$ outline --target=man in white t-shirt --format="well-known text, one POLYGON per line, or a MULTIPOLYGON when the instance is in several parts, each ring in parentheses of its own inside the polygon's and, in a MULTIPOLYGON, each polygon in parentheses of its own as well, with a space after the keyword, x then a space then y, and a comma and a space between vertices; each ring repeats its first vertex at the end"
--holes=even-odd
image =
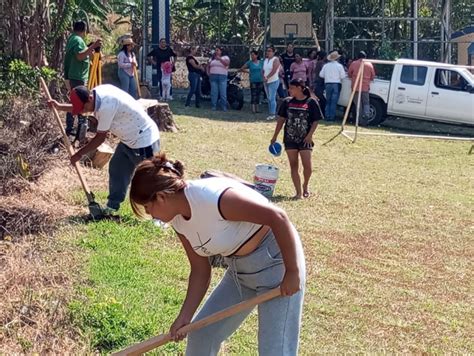
POLYGON ((71 104, 61 104, 54 100, 48 103, 60 110, 70 112, 74 115, 93 112, 94 117, 97 122, 97 133, 89 143, 77 151, 71 158, 72 165, 78 161, 86 154, 96 149, 105 141, 108 131, 119 138, 120 142, 109 164, 109 193, 107 205, 104 212, 110 214, 117 211, 124 200, 135 168, 143 160, 149 158, 160 151, 160 135, 157 125, 148 115, 142 105, 126 92, 110 84, 96 86, 91 92, 84 86, 78 86, 71 90, 70 95, 71 104))
POLYGON ((319 76, 324 79, 325 85, 326 98, 325 119, 327 121, 335 121, 337 103, 339 99, 342 80, 347 76, 343 66, 337 60, 342 56, 336 51, 332 51, 327 57, 328 62, 325 64, 320 72, 319 76))

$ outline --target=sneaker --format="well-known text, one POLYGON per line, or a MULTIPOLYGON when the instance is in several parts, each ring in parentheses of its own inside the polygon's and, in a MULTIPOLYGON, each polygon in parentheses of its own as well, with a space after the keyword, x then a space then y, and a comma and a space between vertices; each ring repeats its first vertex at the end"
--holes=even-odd
POLYGON ((168 101, 173 101, 173 96, 169 96, 168 101))
POLYGON ((118 209, 114 209, 110 207, 106 206, 105 208, 102 208, 102 214, 105 216, 116 216, 118 211, 118 209))
POLYGON ((155 226, 160 228, 163 229, 167 229, 169 226, 169 224, 162 221, 158 219, 153 219, 153 222, 155 226))
POLYGON ((270 115, 265 119, 268 121, 270 121, 275 120, 276 116, 274 115, 270 115))

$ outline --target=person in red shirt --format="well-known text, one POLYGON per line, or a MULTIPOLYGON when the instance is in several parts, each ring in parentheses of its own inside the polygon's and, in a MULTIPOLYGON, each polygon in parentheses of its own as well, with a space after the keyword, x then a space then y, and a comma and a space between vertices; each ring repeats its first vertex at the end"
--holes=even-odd
MULTIPOLYGON (((370 86, 370 82, 374 80, 375 76, 375 71, 372 63, 368 62, 364 62, 364 71, 362 80, 361 99, 361 105, 359 109, 359 122, 362 126, 366 126, 370 117, 370 99, 369 94, 370 86)), ((353 100, 354 105, 357 107, 359 92, 359 87, 355 81, 358 72, 364 60, 367 56, 365 52, 361 51, 358 55, 357 60, 351 63, 348 72, 348 76, 352 82, 352 89, 356 90, 356 94, 353 100)))

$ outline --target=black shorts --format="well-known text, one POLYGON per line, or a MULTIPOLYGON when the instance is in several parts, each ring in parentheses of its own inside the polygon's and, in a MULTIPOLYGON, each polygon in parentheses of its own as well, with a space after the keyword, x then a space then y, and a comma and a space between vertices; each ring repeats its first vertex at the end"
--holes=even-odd
POLYGON ((304 150, 308 150, 312 151, 314 146, 314 143, 310 144, 312 145, 307 145, 306 143, 302 142, 299 143, 295 142, 284 142, 285 150, 296 150, 300 151, 304 150))

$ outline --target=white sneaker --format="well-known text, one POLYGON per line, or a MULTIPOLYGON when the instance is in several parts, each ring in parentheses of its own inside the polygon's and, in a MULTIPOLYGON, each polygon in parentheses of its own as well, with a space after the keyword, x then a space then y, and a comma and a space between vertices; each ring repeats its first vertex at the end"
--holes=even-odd
POLYGON ((168 101, 172 101, 173 100, 173 96, 169 96, 168 101))
POLYGON ((266 120, 269 121, 275 120, 276 116, 275 115, 271 115, 267 117, 266 120))
POLYGON ((169 224, 162 221, 158 219, 153 219, 153 222, 155 226, 161 228, 161 229, 165 229, 169 228, 169 224))

